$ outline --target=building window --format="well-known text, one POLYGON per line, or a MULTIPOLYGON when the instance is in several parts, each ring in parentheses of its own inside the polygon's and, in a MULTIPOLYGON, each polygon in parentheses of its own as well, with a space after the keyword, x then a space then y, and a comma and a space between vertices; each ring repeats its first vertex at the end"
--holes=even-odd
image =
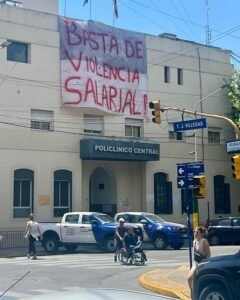
POLYGON ((9 61, 13 61, 21 63, 28 63, 29 61, 28 52, 28 44, 24 43, 10 41, 8 41, 12 43, 8 45, 7 50, 7 60, 9 61))
POLYGON ((92 134, 101 135, 103 134, 103 120, 104 120, 102 116, 90 115, 84 115, 84 133, 88 134, 92 134))
POLYGON ((183 133, 181 132, 169 131, 169 139, 172 140, 181 140, 182 142, 183 138, 183 133))
POLYGON ((33 187, 34 173, 32 170, 26 169, 18 169, 14 171, 14 181, 13 202, 13 217, 16 218, 25 218, 29 216, 29 214, 33 212, 33 187))
POLYGON ((164 82, 166 83, 170 83, 170 67, 166 66, 164 66, 164 82))
POLYGON ((64 213, 70 212, 72 209, 72 172, 67 170, 58 170, 54 172, 54 217, 62 217, 64 213))
POLYGON ((173 212, 172 189, 172 182, 168 182, 167 180, 167 176, 165 173, 159 172, 154 174, 154 213, 157 214, 172 214, 173 212))
POLYGON ((37 130, 42 130, 51 131, 54 129, 53 122, 53 113, 52 111, 36 110, 32 109, 34 110, 31 110, 31 128, 37 130))
POLYGON ((142 120, 134 119, 127 119, 129 118, 125 119, 125 136, 130 137, 139 137, 143 136, 143 122, 142 120))
POLYGON ((178 85, 183 85, 183 69, 178 68, 177 71, 177 81, 178 85))
POLYGON ((173 124, 171 123, 169 123, 169 130, 168 132, 169 140, 178 140, 182 141, 184 139, 184 135, 183 132, 178 131, 174 131, 173 124))
POLYGON ((209 128, 208 131, 208 143, 211 144, 220 144, 221 140, 221 129, 215 128, 209 128))
POLYGON ((226 214, 231 213, 230 200, 230 185, 226 183, 224 183, 224 176, 220 175, 216 175, 218 176, 214 176, 214 196, 215 210, 215 214, 226 214))

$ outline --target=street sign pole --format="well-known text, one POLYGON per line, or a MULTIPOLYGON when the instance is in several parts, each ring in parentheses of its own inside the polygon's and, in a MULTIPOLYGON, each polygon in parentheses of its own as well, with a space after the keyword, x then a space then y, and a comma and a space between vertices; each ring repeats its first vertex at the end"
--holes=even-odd
POLYGON ((188 235, 189 259, 190 265, 190 269, 192 266, 192 242, 193 226, 198 226, 198 203, 196 198, 193 194, 194 184, 194 177, 204 175, 205 171, 204 170, 204 162, 191 162, 189 163, 181 163, 177 164, 177 187, 184 190, 184 198, 186 205, 186 210, 185 210, 187 217, 188 235), (192 227, 191 220, 191 213, 193 214, 193 225, 192 227), (193 211, 191 212, 191 207, 193 208, 193 211))
POLYGON ((189 191, 190 190, 186 189, 184 191, 186 199, 187 199, 187 216, 188 232, 188 242, 189 254, 190 270, 192 267, 192 229, 190 217, 191 215, 191 209, 190 201, 192 201, 192 197, 189 196, 189 191))

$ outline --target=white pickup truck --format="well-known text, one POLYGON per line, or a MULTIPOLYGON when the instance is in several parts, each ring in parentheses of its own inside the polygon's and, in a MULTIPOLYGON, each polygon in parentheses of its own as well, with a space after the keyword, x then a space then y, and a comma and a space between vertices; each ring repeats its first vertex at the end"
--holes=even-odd
POLYGON ((103 248, 106 252, 112 252, 115 250, 114 235, 117 224, 114 221, 114 219, 107 215, 102 213, 92 212, 72 212, 64 214, 61 223, 43 223, 39 222, 39 224, 43 239, 42 240, 42 244, 46 251, 51 254, 56 254, 60 246, 64 246, 66 250, 70 251, 74 251, 79 245, 84 244, 95 244, 99 247, 103 248))

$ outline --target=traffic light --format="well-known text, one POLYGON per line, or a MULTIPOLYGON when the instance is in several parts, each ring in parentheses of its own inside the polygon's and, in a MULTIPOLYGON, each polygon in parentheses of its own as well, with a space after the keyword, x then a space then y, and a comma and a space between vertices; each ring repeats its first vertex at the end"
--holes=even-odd
POLYGON ((156 100, 149 103, 149 108, 152 109, 153 109, 152 114, 154 117, 152 118, 152 122, 155 123, 160 124, 161 122, 161 117, 160 104, 160 100, 156 100))
POLYGON ((193 183, 194 187, 193 192, 196 198, 205 198, 206 196, 206 177, 203 175, 193 176, 193 183))
POLYGON ((232 162, 232 176, 236 179, 240 179, 240 155, 236 155, 232 156, 231 160, 232 162))

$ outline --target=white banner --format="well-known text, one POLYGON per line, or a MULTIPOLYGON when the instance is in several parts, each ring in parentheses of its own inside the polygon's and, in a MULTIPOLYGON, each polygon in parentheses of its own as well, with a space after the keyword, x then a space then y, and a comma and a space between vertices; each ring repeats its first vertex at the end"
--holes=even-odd
POLYGON ((105 112, 135 117, 142 117, 146 116, 147 108, 147 73, 146 46, 144 34, 136 33, 116 28, 91 21, 79 21, 66 19, 59 17, 61 68, 62 98, 62 103, 67 106, 78 107, 95 108, 105 112))

